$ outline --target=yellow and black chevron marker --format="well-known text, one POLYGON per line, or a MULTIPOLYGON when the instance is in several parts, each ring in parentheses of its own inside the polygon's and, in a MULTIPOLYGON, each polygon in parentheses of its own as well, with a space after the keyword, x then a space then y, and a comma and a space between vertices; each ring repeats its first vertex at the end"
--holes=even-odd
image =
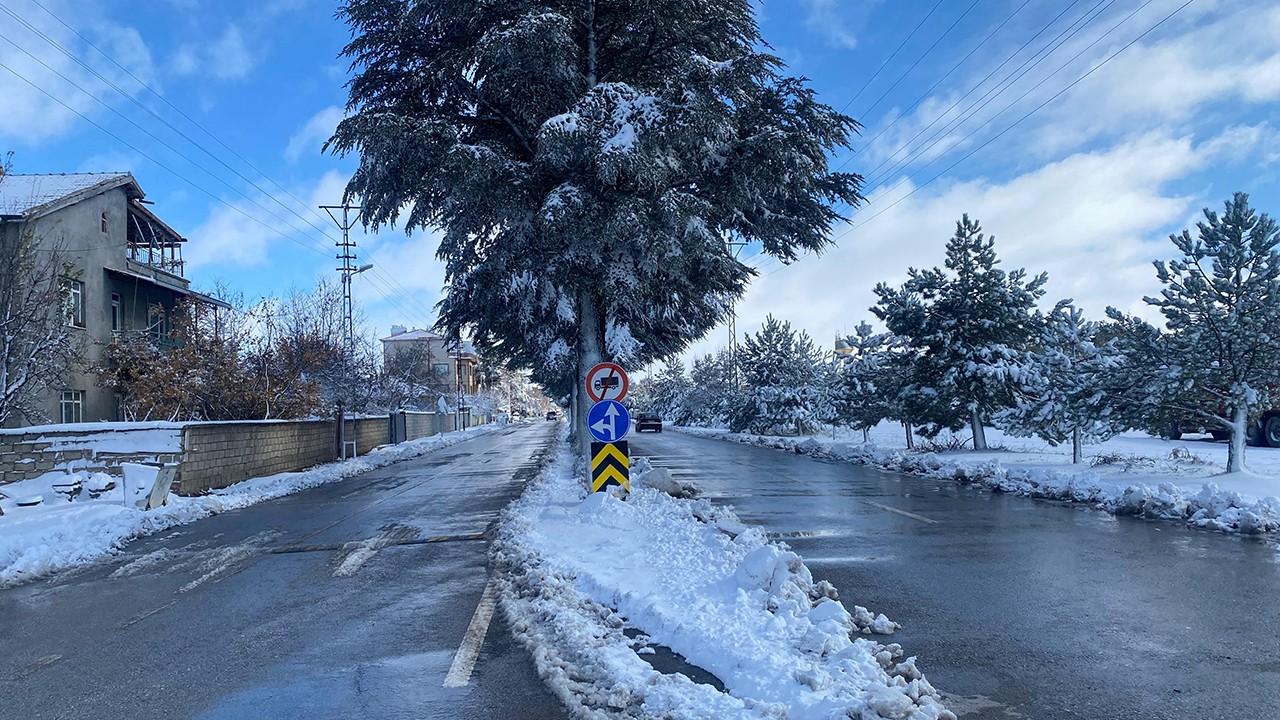
POLYGON ((618 441, 611 443, 591 442, 591 462, 592 492, 598 492, 611 485, 621 486, 628 493, 630 489, 629 476, 629 450, 627 441, 618 441))

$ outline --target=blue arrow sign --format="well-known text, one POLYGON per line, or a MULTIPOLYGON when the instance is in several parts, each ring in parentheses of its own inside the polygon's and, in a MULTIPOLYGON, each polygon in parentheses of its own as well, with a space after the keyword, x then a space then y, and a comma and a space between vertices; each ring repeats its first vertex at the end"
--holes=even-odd
POLYGON ((631 417, 626 407, 617 401, 611 400, 604 400, 594 404, 588 414, 587 423, 589 432, 597 441, 609 443, 618 441, 627 435, 631 424, 631 417))

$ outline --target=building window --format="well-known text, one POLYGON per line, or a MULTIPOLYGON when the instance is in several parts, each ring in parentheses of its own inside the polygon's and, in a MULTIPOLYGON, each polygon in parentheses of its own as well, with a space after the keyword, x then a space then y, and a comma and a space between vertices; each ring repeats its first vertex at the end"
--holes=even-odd
POLYGON ((102 212, 100 220, 100 228, 102 233, 108 233, 108 217, 106 212, 102 212))
POLYGON ((436 363, 434 367, 435 374, 439 376, 447 376, 449 371, 449 367, 447 363, 436 363))
POLYGON ((119 332, 122 328, 122 306, 120 294, 112 292, 110 296, 111 328, 112 332, 119 332))
POLYGON ((150 318, 149 327, 152 337, 158 340, 162 340, 168 338, 167 317, 165 307, 161 304, 156 304, 149 307, 149 314, 150 318))
POLYGON ((62 423, 81 423, 83 420, 83 391, 75 390, 62 391, 60 404, 61 412, 61 419, 62 423))
POLYGON ((64 294, 65 310, 68 324, 80 328, 85 328, 84 293, 84 285, 82 281, 65 278, 62 281, 62 290, 64 294))

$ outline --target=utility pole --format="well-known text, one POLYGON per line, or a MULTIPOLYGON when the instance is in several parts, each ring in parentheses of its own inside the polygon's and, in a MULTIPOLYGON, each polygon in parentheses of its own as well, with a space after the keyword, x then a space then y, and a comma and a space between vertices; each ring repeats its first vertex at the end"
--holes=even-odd
MULTIPOLYGON (((736 394, 738 389, 737 368, 736 360, 737 350, 736 315, 736 300, 731 300, 729 310, 729 341, 728 346, 730 382, 731 387, 736 394)), ((726 240, 728 254, 736 260, 739 253, 747 243, 740 240, 734 240, 733 235, 726 240)))
POLYGON ((456 379, 457 407, 457 429, 464 430, 462 415, 463 399, 462 359, 461 329, 459 328, 456 335, 455 375, 456 379))
MULTIPOLYGON (((343 323, 342 374, 346 392, 350 393, 354 340, 352 286, 351 277, 372 268, 373 264, 367 264, 357 268, 354 263, 356 257, 354 253, 355 243, 350 237, 350 231, 358 221, 362 207, 353 206, 344 201, 342 205, 329 205, 321 206, 342 231, 342 239, 336 243, 337 251, 336 258, 342 265, 337 269, 341 277, 343 293, 344 312, 343 323), (341 210, 341 219, 334 213, 341 210), (351 211, 356 211, 353 217, 351 211)), ((346 448, 345 435, 345 424, 339 411, 339 430, 340 454, 345 457, 346 448)))

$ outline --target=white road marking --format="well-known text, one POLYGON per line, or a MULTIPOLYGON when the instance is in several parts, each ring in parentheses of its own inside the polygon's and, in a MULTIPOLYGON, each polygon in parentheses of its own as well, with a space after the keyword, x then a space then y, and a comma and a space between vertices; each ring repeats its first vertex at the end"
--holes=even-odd
POLYGON ((205 574, 179 588, 178 593, 186 593, 207 582, 221 580, 234 574, 237 568, 235 567, 259 552, 259 548, 252 546, 237 546, 218 550, 215 559, 204 566, 210 568, 205 574))
POLYGON ((363 564, 371 558, 381 549, 386 546, 386 541, 380 538, 376 538, 371 540, 349 543, 343 549, 348 551, 348 553, 331 575, 335 577, 352 577, 363 564))
POLYGON ((871 501, 865 500, 866 503, 877 508, 928 523, 934 524, 938 524, 939 521, 931 519, 909 512, 871 501))
POLYGON ((494 581, 490 580, 484 591, 448 673, 444 680, 443 687, 462 687, 468 684, 491 620, 495 606, 496 585, 494 581))

